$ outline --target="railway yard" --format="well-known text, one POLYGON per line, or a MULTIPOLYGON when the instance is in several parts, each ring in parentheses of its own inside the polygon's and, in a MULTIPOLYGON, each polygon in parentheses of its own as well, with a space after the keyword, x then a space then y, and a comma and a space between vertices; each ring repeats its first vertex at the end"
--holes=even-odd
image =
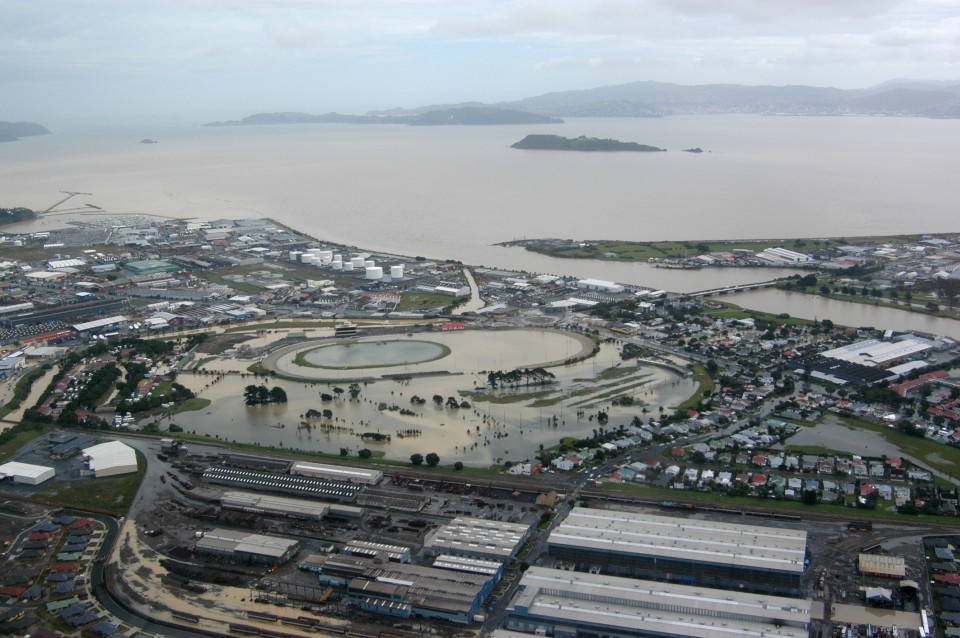
MULTIPOLYGON (((580 489, 576 483, 553 476, 523 477, 494 476, 469 483, 456 474, 431 473, 429 480, 408 471, 375 476, 369 485, 291 474, 302 462, 289 458, 237 453, 215 446, 168 449, 155 439, 129 437, 125 440, 150 460, 139 494, 122 524, 104 576, 114 597, 136 614, 164 624, 193 626, 197 634, 288 636, 312 635, 319 631, 377 636, 431 633, 454 637, 496 630, 527 566, 561 567, 545 546, 550 533, 572 507, 583 506, 698 521, 711 521, 806 531, 803 595, 812 602, 810 635, 835 635, 848 629, 861 635, 919 635, 923 613, 942 608, 936 598, 950 582, 933 583, 931 537, 943 538, 946 547, 960 546, 951 529, 919 519, 883 522, 760 509, 746 511, 701 504, 647 500, 608 490, 580 489), (497 582, 467 622, 450 618, 388 618, 351 602, 345 576, 329 576, 333 557, 357 557, 359 568, 429 570, 437 555, 429 545, 437 533, 454 521, 484 519, 496 526, 530 529, 509 556, 497 582), (863 574, 863 553, 902 565, 902 574, 863 574), (340 498, 302 499, 304 490, 334 490, 340 498)), ((0 507, 4 538, 16 538, 33 527, 44 509, 12 498, 0 507)), ((9 559, 6 574, 33 573, 37 566, 9 559)))

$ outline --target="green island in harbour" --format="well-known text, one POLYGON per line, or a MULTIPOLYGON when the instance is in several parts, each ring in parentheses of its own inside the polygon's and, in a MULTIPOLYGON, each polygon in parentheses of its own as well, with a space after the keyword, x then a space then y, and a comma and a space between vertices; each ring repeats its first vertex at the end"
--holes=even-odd
POLYGON ((591 138, 584 136, 569 138, 557 135, 532 134, 515 143, 510 148, 525 150, 549 150, 595 152, 627 151, 632 152, 664 152, 667 150, 658 147, 641 144, 634 142, 626 142, 610 139, 591 138))

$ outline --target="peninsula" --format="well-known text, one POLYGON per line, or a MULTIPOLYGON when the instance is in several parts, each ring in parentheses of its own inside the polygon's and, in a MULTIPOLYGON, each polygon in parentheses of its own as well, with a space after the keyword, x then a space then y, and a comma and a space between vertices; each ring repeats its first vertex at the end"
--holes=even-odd
POLYGON ((39 124, 30 122, 12 122, 0 121, 0 142, 16 141, 23 137, 45 135, 52 133, 48 129, 39 124))
POLYGON ((665 149, 633 142, 623 142, 611 139, 590 138, 583 136, 576 138, 568 138, 556 135, 533 134, 527 136, 522 140, 513 144, 511 148, 526 150, 549 150, 595 152, 629 151, 634 152, 665 152, 665 149))
POLYGON ((346 115, 332 112, 320 115, 295 112, 267 113, 255 114, 239 120, 207 123, 203 126, 238 126, 292 124, 334 123, 339 124, 400 124, 418 126, 457 125, 494 125, 545 124, 564 123, 561 119, 540 115, 519 110, 480 106, 442 108, 411 115, 346 115))

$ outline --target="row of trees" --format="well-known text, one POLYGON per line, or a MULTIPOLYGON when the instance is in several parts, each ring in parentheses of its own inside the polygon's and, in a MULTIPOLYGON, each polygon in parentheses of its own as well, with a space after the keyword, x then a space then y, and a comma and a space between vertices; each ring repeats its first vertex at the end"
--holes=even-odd
POLYGON ((244 401, 247 406, 251 406, 275 403, 286 403, 288 399, 285 390, 277 385, 272 388, 268 388, 264 385, 247 385, 244 390, 244 401))
POLYGON ((436 467, 440 462, 440 457, 435 453, 432 452, 424 455, 417 453, 411 455, 410 459, 412 466, 422 466, 425 462, 428 467, 436 467))
MULTIPOLYGON (((321 400, 325 402, 340 398, 345 391, 343 387, 337 386, 332 387, 333 396, 330 393, 320 392, 321 400)), ((362 389, 359 383, 351 383, 346 391, 349 395, 351 400, 357 400, 361 393, 362 389)))
POLYGON ((544 385, 550 383, 555 379, 555 375, 542 367, 534 368, 515 369, 507 372, 503 371, 492 371, 488 373, 488 382, 491 388, 497 389, 498 385, 504 387, 518 387, 523 381, 525 386, 533 385, 544 385))

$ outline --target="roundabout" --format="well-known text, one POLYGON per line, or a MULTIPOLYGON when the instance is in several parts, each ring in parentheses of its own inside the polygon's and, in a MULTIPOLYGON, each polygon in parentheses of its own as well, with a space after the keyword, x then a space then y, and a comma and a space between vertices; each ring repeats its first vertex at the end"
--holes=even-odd
POLYGON ((266 356, 260 364, 280 376, 297 380, 321 381, 372 380, 385 377, 472 373, 481 371, 554 366, 584 357, 595 349, 593 341, 581 335, 562 331, 545 329, 513 329, 509 330, 477 330, 366 337, 343 340, 315 339, 284 347, 266 356))

